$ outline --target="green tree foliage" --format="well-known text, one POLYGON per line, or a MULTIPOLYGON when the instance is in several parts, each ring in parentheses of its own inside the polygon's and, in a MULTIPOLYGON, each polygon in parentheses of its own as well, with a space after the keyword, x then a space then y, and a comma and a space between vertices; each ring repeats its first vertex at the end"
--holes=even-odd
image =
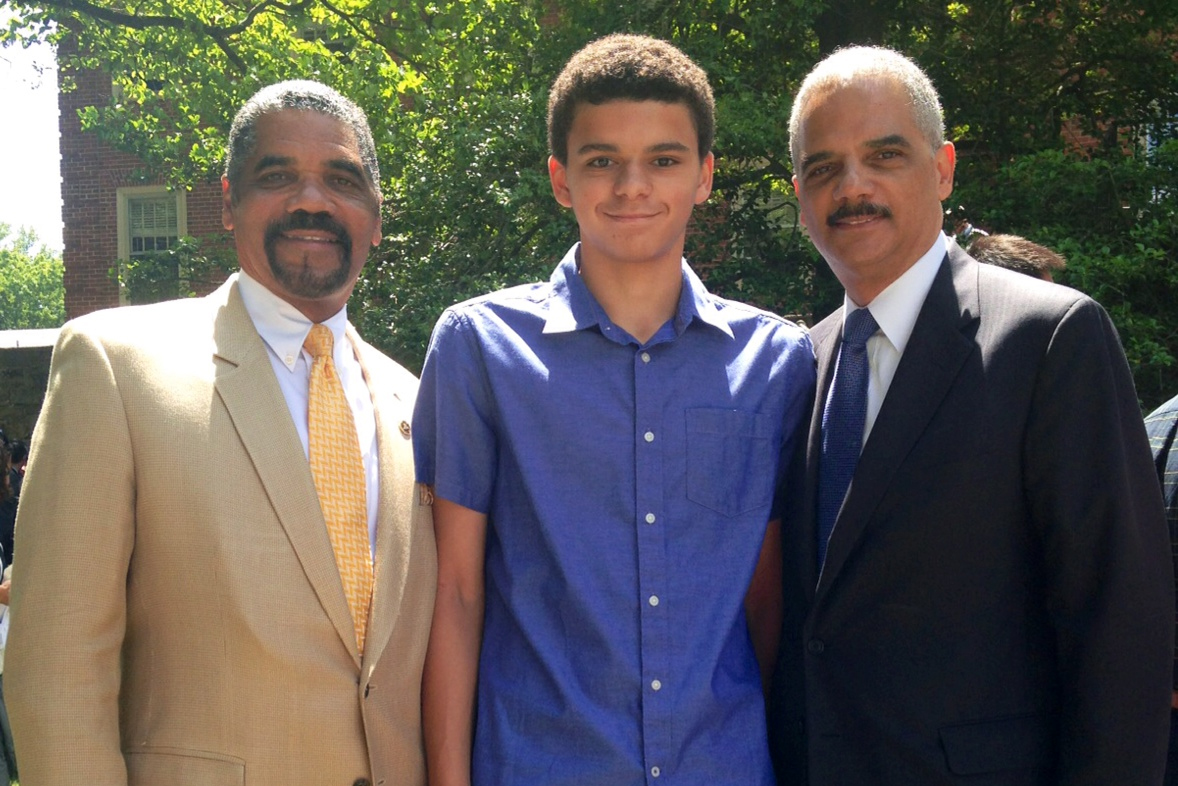
POLYGON ((1011 156, 1062 148, 1061 131, 1070 123, 1073 131, 1093 134, 1100 142, 1100 152, 1120 152, 1123 130, 1158 130, 1178 116, 1178 63, 1173 56, 1178 38, 1178 6, 1167 0, 1054 0, 1037 4, 1009 0, 983 0, 979 2, 905 3, 892 19, 885 42, 911 54, 926 67, 936 83, 945 106, 947 122, 967 173, 976 158, 987 168, 1007 162, 1011 156))
POLYGON ((65 321, 63 275, 62 257, 39 243, 33 230, 22 228, 14 236, 9 225, 0 222, 0 329, 28 329, 60 327, 65 321))
POLYGON ((544 117, 548 86, 565 60, 589 39, 614 31, 644 32, 673 40, 709 71, 718 96, 716 193, 698 213, 689 236, 689 257, 713 290, 811 321, 838 305, 842 292, 797 225, 785 126, 794 90, 812 63, 839 44, 879 42, 907 51, 927 68, 942 92, 950 134, 959 144, 959 204, 974 223, 1055 245, 1073 260, 1067 281, 1101 298, 1115 314, 1143 390, 1178 390, 1174 343, 1159 259, 1173 259, 1173 168, 1160 157, 1145 157, 1138 138, 1175 136, 1171 120, 1178 116, 1178 5, 1168 0, 969 0, 945 3, 928 0, 486 0, 159 0, 6 0, 19 13, 0 40, 76 36, 80 46, 62 49, 66 63, 110 72, 117 88, 111 104, 83 110, 83 123, 180 185, 218 175, 230 114, 259 86, 282 78, 313 77, 333 85, 365 106, 374 127, 385 183, 385 239, 366 268, 349 311, 368 337, 411 366, 420 362, 432 325, 445 305, 503 285, 544 278, 575 236, 575 224, 551 197, 545 166, 544 117), (1064 132, 1091 135, 1096 145, 1079 156, 1070 150, 1064 132), (1119 189, 1098 202, 1093 184, 1114 181, 1119 189), (1050 201, 1060 215, 1044 215, 1050 201))

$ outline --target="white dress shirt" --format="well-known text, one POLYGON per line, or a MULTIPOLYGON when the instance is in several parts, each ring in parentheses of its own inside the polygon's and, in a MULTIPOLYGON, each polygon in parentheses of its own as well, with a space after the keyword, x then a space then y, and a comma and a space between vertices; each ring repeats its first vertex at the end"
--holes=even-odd
MULTIPOLYGON (((308 416, 309 379, 313 360, 302 345, 314 324, 300 312, 241 270, 238 281, 239 289, 245 308, 269 351, 269 358, 302 444, 305 455, 309 457, 308 416)), ((372 398, 354 349, 346 334, 346 306, 323 323, 331 330, 334 338, 333 360, 355 421, 366 479, 366 496, 370 547, 374 557, 379 496, 379 471, 375 415, 372 398)))
MULTIPOLYGON (((938 234, 931 248, 906 271, 879 294, 867 306, 880 329, 866 342, 870 370, 868 387, 866 420, 863 441, 865 445, 881 408, 928 292, 947 252, 947 240, 943 232, 938 234)), ((844 301, 844 313, 848 314, 859 307, 845 294, 844 301)))

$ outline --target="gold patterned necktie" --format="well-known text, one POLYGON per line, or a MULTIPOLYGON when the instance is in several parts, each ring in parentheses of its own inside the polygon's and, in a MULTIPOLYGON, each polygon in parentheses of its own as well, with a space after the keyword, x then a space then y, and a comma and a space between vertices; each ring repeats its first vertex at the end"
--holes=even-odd
POLYGON ((367 621, 373 586, 373 571, 368 530, 365 473, 353 416, 333 361, 333 336, 329 328, 317 323, 312 328, 303 345, 314 358, 310 378, 308 416, 310 466, 341 578, 354 623, 358 649, 363 653, 367 621))

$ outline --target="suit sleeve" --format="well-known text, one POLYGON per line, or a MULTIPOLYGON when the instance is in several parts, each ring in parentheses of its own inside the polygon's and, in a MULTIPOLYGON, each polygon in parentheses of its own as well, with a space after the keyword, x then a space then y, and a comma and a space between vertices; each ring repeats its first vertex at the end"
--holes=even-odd
POLYGON ((103 786, 127 783, 119 732, 120 653, 126 625, 126 583, 134 536, 134 468, 128 421, 108 355, 99 342, 67 324, 53 353, 47 395, 35 433, 16 529, 22 559, 13 583, 11 635, 7 652, 5 691, 20 763, 21 782, 26 786, 84 783, 103 786))
POLYGON ((1059 782, 1067 784, 1160 784, 1167 745, 1174 610, 1174 589, 1167 530, 1148 444, 1129 369, 1112 323, 1098 304, 1086 298, 1074 303, 1055 327, 1039 377, 1025 443, 1028 499, 1041 537, 1048 609, 1056 631, 1060 699, 1059 782))

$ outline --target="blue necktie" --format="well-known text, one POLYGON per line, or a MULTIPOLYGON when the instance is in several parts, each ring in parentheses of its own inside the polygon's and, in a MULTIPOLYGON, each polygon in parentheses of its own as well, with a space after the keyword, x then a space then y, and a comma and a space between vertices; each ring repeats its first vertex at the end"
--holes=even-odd
POLYGON ((852 311, 845 319, 846 325, 829 397, 824 408, 822 427, 823 441, 819 472, 818 527, 818 566, 820 571, 825 561, 828 542, 859 458, 866 420, 866 408, 869 368, 865 343, 879 328, 868 308, 852 311))

